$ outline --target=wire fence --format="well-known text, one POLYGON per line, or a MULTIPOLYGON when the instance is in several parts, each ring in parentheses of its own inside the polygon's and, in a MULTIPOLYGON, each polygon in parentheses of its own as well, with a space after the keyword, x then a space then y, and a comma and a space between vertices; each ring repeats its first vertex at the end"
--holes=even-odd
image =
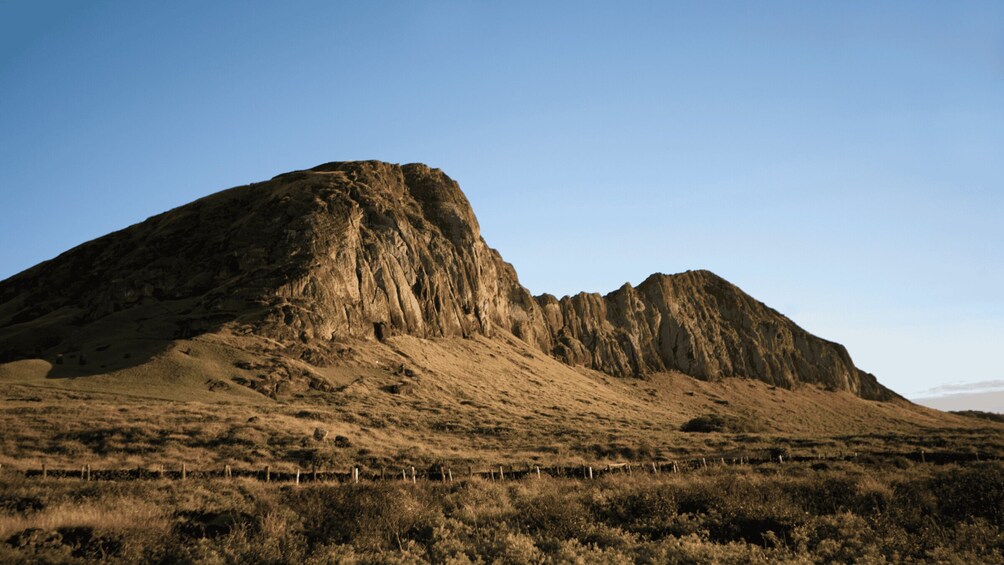
POLYGON ((171 466, 159 465, 122 469, 96 468, 87 463, 68 468, 54 468, 44 465, 39 468, 21 468, 0 464, 0 479, 5 475, 44 479, 74 479, 86 481, 249 479, 272 483, 353 483, 379 481, 402 481, 407 482, 430 481, 447 482, 475 478, 492 481, 519 480, 549 477, 590 480, 612 475, 657 474, 692 472, 714 467, 769 465, 783 465, 787 463, 812 462, 856 461, 867 464, 882 460, 903 459, 921 463, 940 464, 975 462, 999 459, 973 452, 914 452, 855 453, 832 455, 791 455, 782 453, 749 455, 722 454, 661 461, 565 465, 515 464, 451 466, 447 465, 378 467, 352 466, 345 470, 299 469, 273 469, 271 464, 255 468, 224 466, 194 468, 183 462, 171 466))

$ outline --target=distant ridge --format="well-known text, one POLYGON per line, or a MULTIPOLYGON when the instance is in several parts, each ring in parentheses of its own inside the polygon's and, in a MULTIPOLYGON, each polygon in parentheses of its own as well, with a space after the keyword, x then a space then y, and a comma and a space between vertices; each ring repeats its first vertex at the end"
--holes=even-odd
POLYGON ((547 294, 535 297, 520 284, 514 268, 484 241, 470 204, 456 183, 441 171, 421 164, 397 165, 374 161, 328 163, 308 170, 285 173, 265 182, 225 190, 82 245, 0 282, 0 362, 34 357, 52 359, 79 348, 79 344, 128 325, 131 339, 165 342, 211 332, 261 336, 278 345, 284 353, 320 367, 337 363, 341 347, 352 340, 385 339, 395 334, 452 338, 509 333, 566 363, 626 378, 673 369, 703 380, 742 376, 789 388, 808 383, 878 401, 899 398, 870 375, 856 368, 844 347, 809 334, 793 322, 707 270, 652 276, 636 287, 626 285, 606 295, 584 293, 559 299, 547 294))

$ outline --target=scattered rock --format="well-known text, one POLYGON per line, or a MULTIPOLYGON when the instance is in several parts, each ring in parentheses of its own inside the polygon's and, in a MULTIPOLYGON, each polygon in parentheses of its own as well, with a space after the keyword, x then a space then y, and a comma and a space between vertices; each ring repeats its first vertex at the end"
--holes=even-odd
POLYGON ((348 437, 340 435, 337 435, 333 442, 334 446, 338 448, 347 448, 352 446, 352 444, 348 437))
POLYGON ((205 382, 209 391, 214 392, 230 389, 230 385, 225 381, 217 379, 209 379, 205 382))
POLYGON ((319 427, 316 427, 313 432, 313 436, 314 440, 319 441, 324 441, 328 435, 327 431, 319 427))
POLYGON ((402 394, 406 394, 410 393, 413 389, 414 385, 407 382, 402 381, 400 382, 384 386, 380 389, 386 392, 397 395, 402 394))
POLYGON ((401 364, 395 369, 394 373, 395 375, 404 376, 409 378, 413 378, 416 376, 416 372, 412 369, 403 364, 401 364))

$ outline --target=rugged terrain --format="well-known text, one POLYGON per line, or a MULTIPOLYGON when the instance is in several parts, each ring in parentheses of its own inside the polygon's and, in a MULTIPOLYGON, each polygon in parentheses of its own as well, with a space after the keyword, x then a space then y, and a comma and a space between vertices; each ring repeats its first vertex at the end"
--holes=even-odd
POLYGON ((727 450, 781 448, 825 452, 875 447, 894 437, 905 450, 928 446, 936 429, 952 436, 951 446, 989 454, 1000 452, 1000 425, 922 408, 905 401, 856 368, 844 347, 814 336, 707 270, 652 276, 636 287, 626 285, 608 295, 534 296, 519 283, 514 269, 482 240, 477 220, 457 184, 440 171, 418 164, 400 166, 368 161, 328 164, 218 193, 82 245, 0 283, 0 383, 4 383, 0 457, 29 464, 83 458, 111 465, 190 462, 267 461, 295 466, 511 458, 534 460, 638 459, 727 450), (728 425, 698 439, 680 428, 691 419, 727 417, 728 425))
POLYGON ((348 341, 404 334, 422 338, 510 334, 568 364, 583 366, 617 376, 639 376, 672 369, 705 380, 742 376, 789 388, 803 382, 880 401, 894 397, 871 376, 856 369, 844 347, 815 337, 707 270, 650 277, 636 288, 627 284, 606 296, 584 293, 560 299, 545 294, 535 298, 519 284, 515 271, 481 238, 475 214, 457 184, 440 171, 416 164, 399 166, 378 162, 328 163, 310 170, 284 174, 268 182, 227 190, 86 244, 0 283, 0 341, 4 361, 36 357, 52 361, 80 351, 88 364, 119 366, 123 345, 110 343, 99 351, 86 351, 85 343, 129 327, 135 339, 169 341, 215 331, 254 335, 274 340, 283 350, 317 367, 330 366, 348 341))
POLYGON ((904 400, 855 367, 843 346, 819 339, 707 270, 661 276, 602 295, 531 296, 508 264, 484 242, 467 200, 452 179, 428 166, 338 162, 221 192, 80 246, 0 283, 0 562, 532 563, 849 562, 1000 562, 1004 548, 1000 513, 1004 423, 931 410, 904 400), (546 472, 512 479, 537 465, 546 472))

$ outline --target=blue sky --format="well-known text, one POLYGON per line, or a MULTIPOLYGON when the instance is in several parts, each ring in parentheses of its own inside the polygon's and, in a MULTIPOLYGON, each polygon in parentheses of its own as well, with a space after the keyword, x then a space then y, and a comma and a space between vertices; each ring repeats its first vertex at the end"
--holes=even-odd
POLYGON ((654 273, 710 268, 818 335, 846 344, 857 364, 902 393, 950 383, 1004 379, 999 359, 1004 346, 1004 5, 998 2, 284 2, 6 1, 0 7, 0 277, 8 277, 63 250, 217 190, 334 160, 365 159, 429 163, 458 179, 476 209, 485 239, 515 265, 523 283, 535 293, 606 292, 654 273))

